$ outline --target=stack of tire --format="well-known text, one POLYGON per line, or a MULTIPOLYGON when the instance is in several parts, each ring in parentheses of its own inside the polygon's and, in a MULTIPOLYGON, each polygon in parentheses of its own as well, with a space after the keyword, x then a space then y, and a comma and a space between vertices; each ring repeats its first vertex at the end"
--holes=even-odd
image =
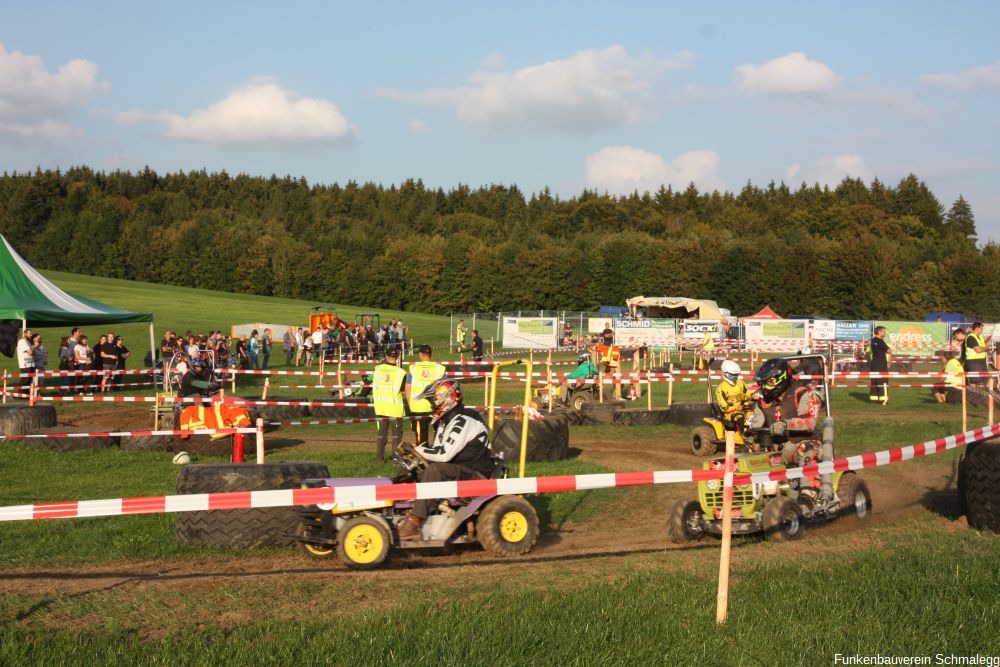
MULTIPOLYGON (((526 457, 526 461, 556 461, 569 458, 569 420, 564 414, 553 413, 540 420, 529 420, 526 457)), ((499 419, 495 421, 493 440, 491 446, 495 454, 503 454, 504 460, 510 463, 519 461, 521 447, 522 421, 515 419, 499 419)))
MULTIPOLYGON (((49 405, 37 406, 12 405, 0 407, 0 434, 7 435, 46 434, 71 432, 66 426, 56 426, 56 413, 54 407, 49 405)), ((118 438, 111 436, 88 436, 84 437, 48 438, 29 438, 19 441, 30 447, 58 451, 70 451, 119 445, 118 438)))
MULTIPOLYGON (((183 544, 201 546, 254 547, 290 544, 299 520, 299 513, 296 507, 270 507, 270 508, 181 512, 176 515, 175 531, 178 541, 183 544)), ((326 465, 318 462, 280 462, 256 465, 248 464, 216 464, 188 465, 181 469, 176 482, 176 493, 181 494, 194 494, 270 490, 299 488, 306 479, 324 479, 330 476, 326 465)))
POLYGON ((960 461, 958 475, 958 490, 960 507, 972 528, 1000 533, 1000 442, 994 441, 971 445, 960 461))

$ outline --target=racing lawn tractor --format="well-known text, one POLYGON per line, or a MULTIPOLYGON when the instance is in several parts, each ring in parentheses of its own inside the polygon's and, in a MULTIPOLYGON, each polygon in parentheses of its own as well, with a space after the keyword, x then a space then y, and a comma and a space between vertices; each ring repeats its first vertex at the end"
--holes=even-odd
MULTIPOLYGON (((796 540, 801 537, 807 524, 828 522, 842 516, 850 516, 860 521, 868 520, 873 505, 867 484, 851 470, 789 480, 749 481, 735 485, 733 489, 732 530, 734 534, 762 533, 769 539, 776 541, 796 540)), ((829 389, 824 377, 823 390, 825 395, 826 417, 822 429, 822 439, 817 439, 815 433, 799 438, 774 436, 774 445, 782 450, 737 454, 735 462, 735 476, 765 473, 810 465, 834 459, 833 419, 830 415, 829 389)), ((681 544, 699 540, 708 535, 721 536, 723 497, 723 483, 721 479, 711 479, 698 482, 698 499, 679 500, 672 506, 668 518, 668 531, 673 542, 681 544)), ((725 458, 716 458, 703 463, 703 470, 725 471, 725 458)), ((785 358, 790 361, 821 356, 807 355, 785 358)))
POLYGON ((562 385, 549 385, 536 391, 535 395, 540 411, 548 408, 550 399, 554 401, 553 406, 562 405, 578 411, 582 409, 584 404, 591 401, 597 401, 599 389, 596 383, 591 382, 581 385, 566 384, 562 385))
MULTIPOLYGON (((453 545, 477 543, 495 557, 513 557, 528 553, 535 545, 539 532, 539 519, 533 506, 520 495, 443 499, 438 506, 438 510, 420 524, 420 539, 403 540, 399 538, 398 527, 413 506, 414 501, 373 500, 362 504, 338 503, 307 506, 300 508, 300 523, 294 537, 306 555, 315 559, 327 559, 337 555, 350 569, 367 570, 379 567, 386 559, 392 549, 431 548, 447 548, 453 545)), ((420 470, 426 463, 412 445, 404 444, 395 460, 402 470, 395 478, 340 478, 305 480, 303 488, 333 487, 338 488, 369 485, 380 486, 415 483, 418 479, 420 470)), ((510 361, 494 365, 492 380, 495 388, 499 368, 522 363, 527 365, 524 411, 527 415, 530 400, 531 364, 525 361, 510 361)), ((499 456, 491 479, 507 477, 507 467, 499 456)), ((495 389, 490 398, 489 430, 491 439, 494 433, 495 389)), ((523 476, 527 429, 522 438, 521 472, 523 476)))
MULTIPOLYGON (((726 425, 722 418, 722 412, 717 403, 711 402, 712 416, 703 418, 706 425, 694 427, 690 435, 691 452, 697 456, 714 456, 725 443, 726 425)), ((771 441, 764 429, 753 429, 750 424, 750 415, 741 429, 734 431, 736 448, 738 452, 747 452, 770 448, 771 441)), ((711 373, 707 377, 709 396, 714 396, 711 373)))

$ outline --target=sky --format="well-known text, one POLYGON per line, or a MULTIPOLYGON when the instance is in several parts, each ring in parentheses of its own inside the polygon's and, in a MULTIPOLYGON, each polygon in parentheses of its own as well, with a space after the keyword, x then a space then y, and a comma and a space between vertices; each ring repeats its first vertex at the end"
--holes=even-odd
POLYGON ((1000 3, 899 1, 815 3, 769 2, 398 2, 65 2, 8 0, 0 5, 0 171, 87 165, 95 169, 224 170, 236 174, 305 176, 311 182, 371 181, 387 185, 412 178, 446 189, 459 185, 515 184, 528 194, 546 188, 566 198, 588 188, 617 194, 695 184, 701 189, 740 190, 748 181, 835 184, 847 175, 894 184, 911 172, 927 182, 946 209, 961 194, 972 204, 981 240, 1000 240, 1000 39, 1000 3))

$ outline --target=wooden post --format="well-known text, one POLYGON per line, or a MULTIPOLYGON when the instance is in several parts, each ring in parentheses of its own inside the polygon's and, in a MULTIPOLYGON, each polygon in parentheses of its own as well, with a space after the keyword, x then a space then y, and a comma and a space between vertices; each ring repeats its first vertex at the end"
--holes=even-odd
POLYGON ((728 610, 729 582, 731 550, 734 460, 734 431, 726 431, 726 443, 725 472, 723 482, 722 528, 716 620, 717 624, 723 624, 727 620, 728 610))
POLYGON ((708 403, 712 403, 711 382, 711 369, 706 365, 706 400, 708 403))
POLYGON ((4 369, 3 376, 3 393, 2 402, 5 404, 7 401, 7 395, 8 375, 8 371, 4 369))
POLYGON ((266 377, 263 387, 261 398, 261 400, 266 400, 269 386, 270 377, 266 377))
POLYGON ((637 377, 636 375, 638 362, 638 358, 639 353, 637 348, 633 353, 632 362, 632 387, 635 388, 636 394, 636 399, 641 398, 641 382, 637 381, 637 377))
POLYGON ((604 373, 602 369, 599 373, 599 379, 598 377, 599 385, 599 402, 603 403, 604 397, 604 373))
MULTIPOLYGON (((343 387, 342 360, 338 358, 337 373, 337 384, 339 388, 339 397, 342 401, 344 397, 343 387)), ((362 374, 362 382, 364 378, 362 374)))
POLYGON ((263 419, 258 417, 256 421, 256 456, 257 464, 263 464, 265 461, 265 451, 264 438, 263 419))
MULTIPOLYGON (((234 396, 236 392, 236 387, 237 369, 235 368, 231 368, 230 371, 232 375, 232 385, 231 389, 234 396)), ((166 374, 165 379, 166 381, 166 374)))
POLYGON ((161 400, 161 396, 159 392, 156 392, 154 403, 154 420, 153 429, 154 431, 158 430, 159 422, 159 408, 161 400))
MULTIPOLYGON (((547 384, 549 396, 548 405, 548 412, 551 413, 554 401, 552 378, 552 353, 549 349, 547 357, 547 384)), ((530 382, 530 379, 526 380, 530 382)))
POLYGON ((968 431, 967 414, 967 388, 964 382, 961 390, 962 402, 962 431, 964 432, 968 431))
POLYGON ((324 382, 325 355, 325 353, 320 357, 319 370, 319 374, 318 376, 319 380, 318 384, 323 386, 324 382))
POLYGON ((646 391, 647 399, 647 409, 652 411, 652 399, 651 376, 651 371, 647 370, 646 373, 647 393, 646 391))
POLYGON ((494 353, 494 340, 491 336, 490 341, 490 354, 493 355, 494 353))
POLYGON ((991 377, 988 382, 988 424, 994 424, 994 397, 993 393, 994 389, 994 379, 991 377))
POLYGON ((491 375, 487 373, 484 378, 484 405, 489 405, 489 391, 491 375))
POLYGON ((670 377, 668 383, 668 398, 667 405, 669 408, 672 404, 672 400, 674 380, 673 375, 674 367, 673 363, 669 363, 669 371, 670 377))

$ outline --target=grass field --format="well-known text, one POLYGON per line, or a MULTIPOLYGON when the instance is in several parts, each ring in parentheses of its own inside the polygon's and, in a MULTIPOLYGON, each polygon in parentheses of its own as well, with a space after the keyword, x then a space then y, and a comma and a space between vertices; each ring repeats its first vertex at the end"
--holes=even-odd
MULTIPOLYGON (((176 544, 172 515, 0 523, 0 665, 67 664, 252 664, 581 665, 658 664, 739 665, 833 664, 835 655, 1000 655, 995 619, 1000 611, 1000 536, 971 531, 958 512, 954 483, 958 451, 862 472, 872 489, 876 509, 872 521, 860 525, 844 521, 809 530, 802 541, 780 545, 753 538, 735 540, 729 623, 717 629, 714 618, 719 548, 714 539, 679 549, 666 539, 665 514, 672 501, 695 493, 689 484, 533 496, 544 531, 534 552, 513 562, 494 558, 473 547, 448 554, 396 554, 381 571, 350 572, 337 562, 311 562, 291 548, 243 550, 198 549, 176 544)), ((58 453, 4 441, 0 504, 171 493, 177 469, 167 453, 98 450, 58 453)), ((161 329, 225 329, 233 321, 304 319, 312 303, 266 299, 50 273, 62 287, 124 307, 154 309, 161 329)), ((961 430, 959 408, 934 404, 927 389, 893 389, 888 407, 870 404, 865 388, 837 387, 831 391, 840 456, 925 441, 961 430)), ((698 468, 703 462, 688 453, 688 428, 583 426, 571 428, 572 458, 557 463, 529 464, 528 475, 698 468)), ((338 476, 389 474, 392 466, 373 463, 373 427, 358 425, 282 428, 274 434, 273 460, 321 460, 338 476)), ((61 421, 103 427, 146 420, 145 408, 133 405, 59 404, 61 421)), ((447 318, 402 314, 418 335, 425 329, 430 341, 447 341, 447 318)), ((704 384, 678 383, 674 401, 705 400, 704 384)), ((522 386, 512 382, 500 387, 499 402, 519 401, 522 386)), ((482 403, 483 384, 468 383, 468 401, 482 403)), ((654 406, 666 406, 667 385, 654 384, 654 406)), ((240 393, 259 391, 260 379, 240 378, 240 393)), ((322 390, 280 390, 281 395, 319 397, 322 390)), ((986 422, 983 408, 970 412, 970 428, 986 422)))

